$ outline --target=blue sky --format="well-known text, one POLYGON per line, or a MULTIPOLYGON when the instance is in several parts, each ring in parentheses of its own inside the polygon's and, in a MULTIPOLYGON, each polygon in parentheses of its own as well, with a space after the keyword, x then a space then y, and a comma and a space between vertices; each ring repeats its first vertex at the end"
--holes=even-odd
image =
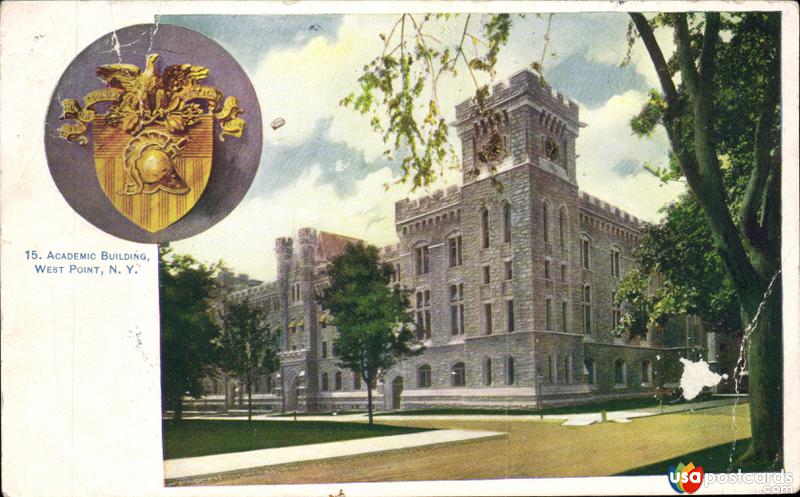
MULTIPOLYGON (((403 197, 421 195, 400 184, 384 192, 383 185, 397 179, 400 167, 380 156, 385 146, 369 127, 366 118, 338 105, 340 99, 355 89, 361 68, 383 49, 378 34, 388 32, 398 16, 349 14, 302 16, 162 16, 158 21, 185 26, 215 39, 239 61, 250 76, 257 91, 264 116, 264 147, 259 171, 245 200, 230 216, 204 234, 176 243, 176 247, 207 261, 223 259, 229 267, 261 279, 272 279, 275 273, 273 247, 274 237, 292 235, 303 225, 363 238, 378 245, 395 243, 393 204, 403 197), (272 130, 268 124, 279 116, 287 121, 279 130, 272 130)), ((627 123, 646 99, 647 91, 657 80, 642 47, 636 45, 630 65, 619 67, 626 52, 627 16, 618 14, 558 14, 552 17, 551 37, 544 63, 544 75, 552 86, 580 104, 581 120, 588 124, 577 141, 579 187, 648 220, 656 220, 659 208, 680 193, 680 185, 663 186, 641 168, 643 163, 663 164, 666 160, 667 142, 661 131, 648 140, 632 136, 627 123)), ((496 67, 499 80, 541 59, 547 16, 528 15, 516 19, 507 47, 501 53, 496 67)), ((439 85, 441 109, 452 119, 454 105, 470 96, 475 89, 464 73, 439 85)), ((456 41, 463 27, 463 17, 427 26, 430 32, 445 44, 456 41)), ((433 189, 458 183, 459 173, 449 170, 433 189)), ((481 14, 474 14, 471 21, 477 33, 481 14)), ((671 47, 670 39, 661 39, 663 46, 671 47)), ((454 132, 450 135, 459 150, 454 132)))

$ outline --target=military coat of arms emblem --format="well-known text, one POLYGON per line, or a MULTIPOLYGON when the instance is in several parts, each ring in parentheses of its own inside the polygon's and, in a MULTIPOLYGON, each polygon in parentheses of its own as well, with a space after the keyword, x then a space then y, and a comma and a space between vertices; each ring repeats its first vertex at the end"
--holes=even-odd
POLYGON ((87 134, 91 125, 91 137, 96 172, 101 188, 116 209, 136 225, 152 233, 162 230, 187 214, 197 202, 208 184, 213 162, 215 121, 219 128, 219 140, 224 141, 226 137, 241 138, 246 129, 243 111, 236 96, 225 96, 218 88, 201 84, 210 72, 208 68, 190 63, 171 64, 161 72, 157 69, 158 53, 151 53, 146 56, 144 68, 130 63, 105 64, 96 68, 96 74, 107 87, 89 92, 80 103, 77 99, 64 99, 61 103, 63 111, 60 117, 70 121, 58 128, 60 137, 79 146, 87 146, 90 140, 87 134), (107 104, 104 114, 98 110, 99 104, 107 104))

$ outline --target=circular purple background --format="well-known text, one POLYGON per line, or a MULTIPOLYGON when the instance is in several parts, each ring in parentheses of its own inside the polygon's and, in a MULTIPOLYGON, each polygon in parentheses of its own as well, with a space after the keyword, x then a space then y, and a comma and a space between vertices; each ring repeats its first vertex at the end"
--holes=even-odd
MULTIPOLYGON (((201 233, 227 216, 241 201, 251 184, 259 165, 262 143, 262 118, 255 91, 246 73, 227 51, 214 41, 194 31, 168 24, 142 24, 127 27, 108 34, 95 41, 77 56, 66 69, 56 87, 48 109, 45 125, 45 148, 51 174, 58 188, 71 207, 88 221, 104 231, 118 237, 136 242, 157 243, 181 239, 201 233), (83 97, 91 91, 106 87, 95 74, 96 68, 102 64, 129 63, 143 68, 147 53, 158 53, 157 70, 162 71, 169 65, 187 63, 208 67, 209 75, 201 84, 218 88, 226 96, 237 96, 247 125, 241 138, 228 137, 223 143, 219 139, 219 123, 214 124, 214 151, 213 164, 207 187, 194 207, 181 219, 157 233, 151 233, 136 225, 117 210, 103 192, 96 174, 90 123, 87 135, 90 142, 82 146, 59 137, 58 128, 67 121, 58 119, 62 111, 61 100, 71 98, 82 102, 83 97)), ((104 113, 105 106, 98 105, 96 109, 104 113)))

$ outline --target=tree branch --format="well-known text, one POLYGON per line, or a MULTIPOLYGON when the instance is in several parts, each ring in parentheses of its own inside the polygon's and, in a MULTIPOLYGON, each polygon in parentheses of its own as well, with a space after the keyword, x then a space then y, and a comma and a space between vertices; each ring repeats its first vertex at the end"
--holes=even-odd
MULTIPOLYGON (((699 85, 699 76, 694 63, 695 58, 691 48, 688 24, 686 14, 674 14, 673 18, 675 26, 674 31, 674 35, 681 72, 682 78, 690 94, 695 95, 698 93, 699 85)), ((706 52, 706 58, 710 54, 706 52)))
POLYGON ((665 99, 668 105, 669 110, 675 112, 679 110, 680 105, 678 94, 668 68, 667 63, 655 37, 651 26, 643 14, 639 13, 629 13, 642 39, 653 63, 661 85, 665 95, 665 99))

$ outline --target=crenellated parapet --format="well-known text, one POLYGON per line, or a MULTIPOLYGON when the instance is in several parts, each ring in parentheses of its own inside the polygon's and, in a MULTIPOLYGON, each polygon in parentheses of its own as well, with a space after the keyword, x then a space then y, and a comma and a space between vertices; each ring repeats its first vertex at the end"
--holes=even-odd
POLYGON ((438 190, 429 195, 414 199, 406 198, 395 203, 395 221, 396 225, 441 211, 456 208, 461 200, 461 192, 459 186, 451 186, 444 190, 438 190))
MULTIPOLYGON (((499 81, 492 86, 486 101, 486 108, 500 108, 507 107, 516 101, 525 98, 530 99, 533 106, 549 115, 549 120, 554 122, 559 121, 565 126, 573 127, 577 135, 579 105, 561 93, 548 86, 537 72, 530 70, 522 70, 513 75, 505 81, 499 81)), ((480 110, 472 98, 456 105, 456 117, 457 125, 462 128, 464 124, 474 124, 475 119, 480 117, 480 110)))
POLYGON ((593 196, 580 190, 579 195, 579 207, 581 210, 581 222, 598 226, 613 231, 616 235, 638 241, 644 223, 637 217, 603 200, 593 196))

